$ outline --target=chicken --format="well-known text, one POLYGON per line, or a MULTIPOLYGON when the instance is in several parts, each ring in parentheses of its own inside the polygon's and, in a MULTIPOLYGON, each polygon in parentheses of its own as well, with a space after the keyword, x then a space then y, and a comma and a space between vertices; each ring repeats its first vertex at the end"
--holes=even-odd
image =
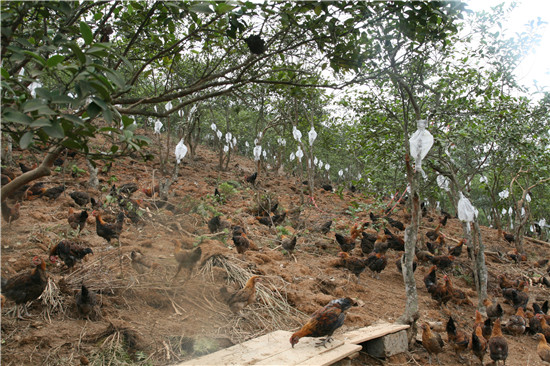
POLYGON ((365 270, 366 266, 366 261, 360 258, 350 256, 348 252, 341 252, 337 254, 340 258, 340 265, 346 268, 352 272, 357 278, 357 283, 359 283, 361 273, 365 270))
POLYGON ((290 254, 292 254, 295 248, 297 241, 297 237, 295 236, 292 238, 288 238, 285 236, 282 237, 282 242, 281 244, 284 250, 285 250, 290 254))
POLYGON ((131 195, 139 189, 138 185, 135 183, 127 183, 122 185, 118 188, 118 192, 121 193, 126 194, 129 196, 131 195))
POLYGON ((454 320, 451 315, 446 325, 446 330, 448 338, 448 342, 454 350, 456 355, 463 361, 463 357, 459 354, 464 351, 468 348, 469 344, 469 339, 468 335, 464 332, 457 329, 454 320))
POLYGON ((160 266, 156 263, 152 263, 145 258, 143 254, 139 251, 137 251, 133 250, 130 255, 132 268, 139 274, 143 274, 154 268, 160 266))
POLYGON ((84 228, 88 218, 88 213, 85 209, 80 212, 75 212, 73 208, 69 206, 68 218, 68 222, 70 226, 75 231, 78 227, 78 233, 80 233, 83 229, 84 228))
POLYGON ((453 286, 451 280, 449 276, 445 275, 444 278, 446 288, 451 292, 452 296, 451 301, 452 301, 460 305, 464 304, 468 305, 473 306, 473 303, 469 298, 462 290, 456 289, 453 286))
POLYGON ((416 257, 419 261, 424 263, 431 262, 434 256, 430 253, 427 251, 419 251, 417 252, 416 253, 416 257))
POLYGON ((504 328, 507 333, 517 336, 521 335, 525 332, 527 324, 526 320, 525 315, 521 306, 517 311, 515 315, 510 316, 510 317, 504 328))
POLYGON ((255 185, 255 182, 257 178, 258 173, 256 172, 255 172, 249 176, 245 176, 245 181, 252 184, 253 185, 255 185))
POLYGON ((380 216, 376 215, 371 212, 369 212, 369 216, 371 220, 372 223, 376 223, 380 218, 380 216))
POLYGON ((404 240, 402 237, 394 235, 391 231, 386 228, 384 230, 385 236, 386 234, 388 244, 388 248, 390 248, 397 251, 404 251, 404 240))
POLYGON ((404 224, 401 222, 397 220, 392 219, 391 217, 387 217, 386 219, 391 226, 395 228, 396 228, 401 231, 405 230, 404 224))
POLYGON ((20 162, 18 164, 23 174, 30 171, 36 169, 37 165, 38 167, 37 163, 35 163, 30 167, 26 166, 24 163, 20 162))
POLYGON ((96 294, 92 291, 90 291, 82 282, 80 291, 76 293, 75 298, 76 303, 79 313, 85 316, 90 321, 89 315, 95 310, 98 303, 96 294))
POLYGON ((543 362, 544 361, 550 363, 550 346, 548 345, 544 335, 540 333, 536 333, 535 337, 539 342, 537 346, 537 353, 543 362))
POLYGON ((427 351, 429 356, 429 362, 431 365, 431 357, 433 353, 436 357, 438 364, 441 364, 438 358, 438 354, 442 352, 444 346, 444 342, 439 334, 431 331, 429 324, 425 323, 420 325, 422 329, 422 344, 427 351))
POLYGON ((546 318, 542 315, 541 314, 537 314, 536 316, 539 320, 541 324, 541 333, 545 336, 547 341, 550 341, 550 327, 547 322, 546 318))
POLYGON ((280 224, 285 220, 287 212, 286 211, 281 214, 276 214, 272 216, 267 216, 263 217, 257 216, 256 219, 262 224, 270 227, 274 224, 276 226, 280 224))
POLYGON ((25 303, 37 299, 42 293, 46 287, 48 280, 45 270, 46 268, 46 264, 44 260, 36 256, 33 259, 33 264, 37 266, 29 273, 23 273, 15 276, 7 280, 5 284, 1 289, 2 293, 9 299, 14 301, 16 304, 16 310, 17 318, 23 319, 20 313, 20 305, 23 304, 23 308, 26 316, 29 316, 25 303))
POLYGON ((70 240, 63 240, 56 244, 50 251, 50 262, 55 263, 58 258, 62 260, 66 266, 70 269, 78 262, 82 260, 87 254, 93 254, 92 248, 86 248, 70 240))
POLYGON ((250 247, 250 242, 245 233, 241 233, 240 235, 233 235, 232 239, 235 245, 235 247, 238 253, 241 254, 243 261, 245 258, 245 254, 244 254, 250 247))
POLYGON ((103 220, 101 215, 99 211, 93 210, 92 214, 96 219, 96 231, 97 235, 105 239, 109 244, 112 239, 117 239, 118 241, 122 230, 124 218, 124 212, 119 212, 115 223, 107 223, 103 220))
POLYGON ((471 342, 470 346, 474 355, 480 360, 481 365, 483 365, 483 360, 488 348, 488 343, 482 334, 482 330, 480 326, 476 326, 472 335, 471 342))
POLYGON ((221 219, 220 215, 219 215, 212 217, 208 222, 208 227, 210 232, 212 233, 216 233, 224 230, 225 229, 230 227, 231 225, 228 221, 221 219))
POLYGON ((426 242, 426 246, 429 252, 434 255, 438 255, 440 251, 440 248, 436 243, 426 242))
POLYGON ((159 184, 156 184, 154 187, 142 188, 140 191, 144 193, 147 197, 153 197, 154 194, 160 192, 160 188, 159 184))
POLYGON ((499 275, 498 274, 499 284, 499 285, 501 289, 510 288, 520 289, 520 286, 522 286, 523 281, 518 279, 516 280, 510 280, 503 274, 499 275))
POLYGON ((483 323, 482 329, 482 333, 483 337, 487 340, 491 337, 493 324, 491 318, 487 318, 483 323))
POLYGON ((523 261, 527 261, 527 257, 525 253, 519 253, 517 249, 513 249, 513 250, 507 252, 507 256, 515 262, 518 263, 523 261))
MULTIPOLYGON (((397 268, 400 273, 402 273, 402 259, 404 255, 404 253, 402 256, 397 259, 395 263, 397 268)), ((417 266, 417 263, 414 259, 413 261, 413 274, 416 270, 417 266)))
POLYGON ((175 279, 181 270, 182 268, 186 268, 188 271, 187 279, 189 279, 192 273, 194 265, 200 260, 202 254, 202 250, 200 246, 193 249, 186 250, 181 248, 181 246, 178 242, 174 242, 174 256, 178 264, 177 270, 173 278, 175 279))
POLYGON ((374 244, 378 238, 377 235, 371 234, 364 232, 362 232, 361 245, 361 250, 363 254, 370 254, 374 249, 374 244))
POLYGON ((504 239, 510 243, 514 242, 515 240, 514 235, 504 232, 503 231, 503 235, 504 239))
POLYGON ((441 219, 440 217, 440 222, 441 226, 445 227, 447 223, 447 221, 449 217, 448 213, 447 215, 444 215, 441 219))
POLYGON ((435 256, 431 259, 431 263, 437 266, 440 270, 444 270, 451 267, 454 262, 455 258, 454 256, 450 255, 445 256, 441 255, 443 256, 435 256))
POLYGON ((333 191, 333 186, 329 184, 323 184, 321 187, 322 189, 326 191, 331 192, 333 191))
POLYGON ((335 233, 335 238, 340 247, 343 252, 348 252, 352 251, 355 247, 355 238, 351 236, 344 236, 338 233, 335 233))
POLYGON ((534 334, 543 332, 542 331, 542 325, 540 319, 540 317, 535 316, 538 315, 544 316, 544 314, 541 309, 539 305, 536 303, 532 304, 534 313, 530 312, 529 312, 525 315, 528 319, 529 323, 529 329, 530 333, 534 333, 534 334))
POLYGON ((12 222, 16 220, 19 219, 20 215, 20 203, 18 202, 11 207, 9 207, 6 201, 7 200, 5 200, 1 202, 2 218, 9 223, 10 226, 12 222))
POLYGON ((446 286, 441 284, 437 282, 436 271, 436 266, 432 266, 427 274, 424 278, 424 283, 433 300, 437 301, 439 305, 445 304, 452 298, 452 294, 446 286))
POLYGON ((442 224, 441 221, 434 230, 427 231, 425 235, 429 239, 433 241, 435 241, 439 235, 439 231, 442 224))
POLYGON ((1 178, 0 182, 0 186, 3 186, 7 184, 12 180, 9 176, 2 173, 1 175, 0 173, 0 178, 1 178))
POLYGON ((243 288, 231 294, 229 294, 225 286, 220 289, 220 292, 225 299, 230 309, 234 314, 238 314, 247 306, 255 302, 256 300, 256 283, 261 282, 261 278, 258 276, 251 276, 247 281, 243 288))
POLYGON ((498 365, 499 361, 502 360, 505 364, 508 354, 508 344, 506 340, 503 336, 501 330, 501 322, 498 318, 494 323, 492 333, 488 343, 489 351, 491 359, 498 365))
POLYGON ((80 206, 84 206, 91 202, 91 197, 88 193, 79 191, 74 191, 69 194, 69 196, 73 199, 76 204, 80 206))
POLYGON ((522 307, 525 311, 529 299, 528 286, 525 286, 522 291, 520 291, 513 289, 509 289, 512 291, 504 291, 503 289, 503 296, 511 300, 513 306, 515 311, 520 307, 522 307), (506 293, 511 295, 504 295, 506 293))
POLYGON ((64 185, 60 185, 60 186, 53 187, 45 190, 42 195, 52 200, 54 200, 58 198, 65 190, 65 186, 64 185))
POLYGON ((532 265, 537 268, 541 268, 547 265, 549 261, 549 259, 542 259, 537 261, 532 265))
POLYGON ((483 304, 486 308, 487 316, 493 320, 497 318, 501 318, 503 314, 503 310, 502 306, 498 303, 494 304, 487 297, 483 302, 483 304))
POLYGON ((237 225, 232 228, 232 235, 235 236, 240 236, 242 234, 246 234, 246 230, 242 227, 237 225))
POLYGON ((380 278, 380 274, 382 270, 384 270, 387 264, 387 260, 386 256, 382 253, 377 253, 373 252, 365 259, 365 263, 367 267, 371 270, 378 280, 380 278))
POLYGON ((463 247, 467 240, 466 239, 462 239, 456 246, 450 247, 448 249, 448 254, 455 257, 459 257, 461 255, 463 247))
POLYGON ((43 182, 38 182, 27 188, 23 196, 23 199, 28 200, 34 200, 40 197, 44 194, 45 190, 44 187, 45 183, 43 182))
POLYGON ((332 224, 332 220, 330 220, 326 222, 319 227, 318 230, 319 231, 323 234, 327 234, 330 230, 332 224))
POLYGON ((331 341, 333 332, 344 324, 346 312, 352 305, 352 300, 349 298, 340 298, 331 301, 325 306, 314 312, 308 321, 304 324, 300 330, 292 334, 290 341, 293 348, 298 343, 300 338, 307 337, 327 337, 315 345, 326 347, 326 343, 331 341))
POLYGON ((387 236, 385 235, 378 235, 376 240, 374 244, 374 252, 379 253, 386 253, 387 249, 388 251, 388 247, 387 236))

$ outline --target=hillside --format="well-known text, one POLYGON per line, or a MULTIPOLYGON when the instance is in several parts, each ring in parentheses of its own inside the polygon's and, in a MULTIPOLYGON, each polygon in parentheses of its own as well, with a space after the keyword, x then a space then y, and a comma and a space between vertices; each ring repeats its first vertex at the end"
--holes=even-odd
MULTIPOLYGON (((244 181, 244 175, 254 172, 254 162, 240 156, 231 161, 229 172, 217 171, 217 154, 200 145, 196 161, 185 160, 180 169, 180 178, 170 187, 172 210, 149 208, 143 210, 142 221, 136 225, 126 218, 120 239, 121 247, 111 246, 95 233, 95 220, 91 215, 79 239, 95 252, 71 272, 65 266, 48 264, 47 271, 55 286, 47 289, 43 301, 34 301, 28 309, 32 317, 22 321, 7 313, 14 304, 10 300, 2 310, 2 365, 39 364, 43 365, 114 364, 171 364, 222 348, 277 329, 293 330, 318 308, 334 298, 348 296, 357 300, 358 305, 350 309, 342 330, 358 328, 382 320, 393 322, 401 315, 405 302, 403 280, 394 263, 401 253, 388 250, 388 267, 375 280, 366 269, 359 285, 346 269, 333 267, 339 250, 333 233, 348 234, 353 224, 369 221, 369 211, 381 212, 374 200, 345 190, 342 196, 317 188, 314 205, 307 203, 299 209, 301 183, 295 178, 270 172, 259 176, 257 189, 244 181), (262 275, 259 287, 259 301, 245 310, 242 317, 233 315, 219 293, 221 286, 239 287, 252 274, 262 275), (229 234, 211 236, 206 223, 216 212, 235 225, 243 226, 259 250, 247 252, 245 261, 236 252, 229 234), (260 224, 251 213, 259 197, 268 195, 279 202, 279 210, 290 210, 283 226, 276 229, 260 224), (173 253, 174 241, 189 249, 199 244, 203 251, 200 263, 186 282, 185 270, 175 279, 176 263, 173 253), (98 293, 101 303, 100 314, 93 314, 90 321, 77 314, 74 297, 82 282, 98 293), (139 275, 131 265, 131 251, 140 251, 155 266, 139 275), (297 249, 291 257, 280 248, 281 232, 298 235, 297 249), (331 231, 326 235, 314 231, 313 227, 333 219, 331 231), (217 184, 227 196, 225 203, 218 203, 213 193, 217 184)), ((108 173, 99 173, 104 189, 99 192, 86 189, 87 172, 75 178, 56 172, 42 180, 49 187, 65 183, 68 190, 56 200, 40 199, 22 202, 20 218, 9 225, 2 221, 2 278, 30 270, 32 256, 48 257, 49 248, 65 238, 74 238, 76 234, 67 223, 68 208, 76 206, 67 193, 81 189, 104 200, 115 177, 117 185, 136 182, 142 187, 150 187, 160 176, 158 164, 128 157, 115 162, 108 173)), ((446 322, 451 312, 461 328, 471 332, 475 307, 450 304, 443 310, 431 299, 421 281, 429 268, 421 264, 415 273, 418 289, 421 321, 446 322)), ((532 267, 534 261, 549 256, 549 249, 526 240, 528 260, 518 265, 504 258, 488 257, 490 295, 502 302, 496 276, 503 273, 514 279, 542 271, 532 267)), ((536 342, 529 334, 518 337, 506 336, 510 347, 508 365, 543 365, 536 353, 536 342)), ((428 355, 418 343, 406 354, 385 362, 362 355, 353 362, 357 365, 406 364, 428 364, 428 355)), ((472 294, 472 302, 477 303, 464 250, 451 272, 454 285, 472 294)), ((492 229, 482 227, 483 240, 489 251, 505 253, 513 247, 492 229)), ((450 219, 442 231, 449 238, 448 246, 461 238, 461 223, 456 219, 450 219)), ((550 299, 550 289, 534 285, 530 289, 530 302, 550 299)), ((461 363, 447 345, 439 358, 446 366, 461 363)), ((423 227, 435 228, 439 215, 431 211, 423 220, 423 227)), ((116 216, 116 205, 105 207, 107 222, 116 216)), ((133 196, 151 204, 157 200, 137 191, 133 196)), ((22 151, 13 154, 32 164, 33 158, 22 151)), ((393 218, 406 222, 402 205, 393 218)), ((85 171, 86 165, 82 158, 76 158, 73 163, 85 171)), ((504 304, 506 321, 513 310, 510 305, 504 304)), ((357 241, 356 254, 361 252, 357 241)))

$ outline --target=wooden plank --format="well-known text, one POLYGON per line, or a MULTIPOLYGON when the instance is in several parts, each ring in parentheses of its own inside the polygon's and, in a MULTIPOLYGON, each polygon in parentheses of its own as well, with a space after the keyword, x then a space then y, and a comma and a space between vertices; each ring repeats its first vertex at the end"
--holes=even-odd
POLYGON ((291 347, 289 340, 292 334, 291 332, 280 330, 267 334, 216 352, 211 354, 207 355, 181 363, 180 366, 187 365, 236 365, 251 364, 272 356, 284 351, 291 347))
POLYGON ((360 345, 350 344, 343 344, 343 345, 334 349, 329 350, 329 351, 313 357, 299 364, 299 365, 304 366, 328 366, 333 364, 357 352, 361 351, 362 347, 360 345))
MULTIPOLYGON (((287 348, 284 352, 279 353, 254 364, 257 365, 298 365, 308 361, 309 359, 332 352, 331 353, 336 360, 340 354, 337 350, 344 346, 344 342, 336 339, 331 342, 326 344, 326 347, 316 347, 316 344, 323 338, 314 338, 306 337, 299 340, 301 341, 292 348, 289 342, 287 348)), ((342 348, 342 354, 344 354, 340 359, 354 352, 348 353, 349 349, 347 348, 342 348)), ((356 351, 356 347, 352 349, 356 351)))
POLYGON ((342 340, 347 343, 356 344, 362 343, 370 340, 382 337, 388 334, 394 333, 409 328, 409 325, 405 325, 392 323, 382 323, 354 330, 337 336, 336 338, 342 340))

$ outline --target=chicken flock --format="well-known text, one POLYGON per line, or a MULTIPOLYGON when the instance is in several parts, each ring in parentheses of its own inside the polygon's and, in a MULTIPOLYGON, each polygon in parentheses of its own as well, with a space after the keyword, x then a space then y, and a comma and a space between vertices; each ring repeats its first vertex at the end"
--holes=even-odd
MULTIPOLYGON (((470 352, 482 364, 487 353, 494 362, 506 361, 508 354, 507 336, 519 337, 529 333, 538 338, 537 353, 543 361, 550 362, 550 320, 548 300, 540 304, 531 299, 529 293, 530 282, 525 278, 509 279, 503 274, 498 276, 502 299, 514 309, 514 313, 506 314, 502 305, 495 299, 485 299, 486 319, 475 308, 469 293, 453 285, 453 269, 462 265, 456 260, 470 251, 466 239, 456 240, 448 238, 443 232, 450 215, 443 215, 434 229, 427 231, 421 247, 417 247, 412 271, 423 265, 425 275, 423 279, 425 290, 445 314, 451 314, 450 306, 468 309, 473 315, 472 327, 468 330, 451 316, 446 319, 446 343, 427 321, 421 321, 422 344, 428 353, 430 364, 433 355, 439 363, 438 355, 449 345, 460 361, 464 352, 470 352)), ((107 245, 121 246, 120 237, 127 222, 139 224, 143 210, 151 209, 147 199, 131 198, 136 191, 150 198, 161 194, 159 185, 141 189, 137 183, 128 183, 118 187, 112 186, 108 196, 118 209, 109 215, 103 211, 107 204, 87 192, 73 191, 68 194, 75 204, 67 211, 67 223, 75 232, 73 239, 64 239, 52 246, 47 254, 48 262, 40 257, 33 257, 31 269, 7 279, 2 278, 2 307, 7 299, 15 303, 15 316, 20 319, 29 315, 25 304, 40 297, 48 282, 47 265, 55 265, 60 259, 69 274, 94 252, 81 237, 90 218, 95 218, 95 234, 104 239, 107 245)), ((361 275, 368 269, 375 281, 379 281, 391 258, 400 273, 403 268, 405 242, 402 233, 406 224, 391 217, 391 211, 380 215, 370 212, 369 221, 353 224, 349 232, 335 232, 332 219, 307 228, 311 231, 332 236, 333 229, 335 256, 331 266, 355 276, 355 285, 361 286, 361 275), (397 253, 397 257, 389 257, 393 253, 397 253)), ((343 325, 346 313, 358 302, 348 297, 332 300, 312 314, 311 318, 289 339, 293 349, 302 337, 325 337, 317 345, 324 346, 330 341, 334 331, 343 325)), ((7 200, 2 200, 2 217, 9 225, 20 218, 20 205, 40 198, 55 200, 65 192, 65 186, 46 187, 43 181, 22 187, 8 197, 13 202, 10 207, 7 200)), ((230 235, 236 258, 247 261, 247 252, 259 250, 242 223, 236 224, 215 214, 206 224, 212 236, 224 232, 230 235)), ((251 276, 242 288, 231 291, 224 286, 219 289, 220 296, 234 316, 242 316, 245 308, 257 301, 257 284, 262 282, 262 276, 251 276)), ((173 255, 177 264, 172 281, 177 281, 181 271, 185 270, 184 282, 189 279, 202 256, 201 246, 190 247, 175 239, 173 255)), ((89 321, 91 315, 100 313, 100 304, 95 293, 83 281, 75 295, 75 303, 80 314, 89 321)), ((292 210, 283 210, 277 202, 253 213, 257 222, 270 228, 279 226, 293 214, 292 210)), ((139 251, 134 250, 129 257, 133 269, 139 274, 146 273, 159 266, 139 251)), ((280 247, 295 260, 300 260, 295 255, 301 230, 297 234, 280 236, 280 247)), ((507 255, 508 259, 516 263, 527 261, 525 254, 511 251, 507 255)), ((2 172, 2 184, 9 183, 16 176, 5 168, 2 172)), ((244 177, 244 181, 256 190, 258 173, 244 177)), ((168 209, 173 208, 167 201, 158 201, 168 209)), ((504 239, 509 241, 514 237, 506 233, 504 239)), ((213 195, 220 195, 216 187, 213 195)))

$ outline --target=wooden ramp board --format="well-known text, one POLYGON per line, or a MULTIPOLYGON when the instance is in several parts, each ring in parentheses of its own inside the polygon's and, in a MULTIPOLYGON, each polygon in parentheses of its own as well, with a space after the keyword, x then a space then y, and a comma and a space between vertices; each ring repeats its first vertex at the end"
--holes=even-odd
POLYGON ((317 338, 302 338, 299 343, 293 349, 289 342, 292 332, 279 330, 268 334, 211 354, 179 364, 180 366, 187 365, 213 365, 217 366, 228 365, 330 365, 362 349, 360 345, 346 344, 340 340, 334 340, 330 343, 327 343, 327 348, 314 346, 320 340, 317 338))
POLYGON ((355 344, 359 344, 367 341, 385 336, 385 335, 395 333, 402 330, 408 329, 410 325, 406 325, 391 323, 380 323, 367 327, 361 328, 336 336, 336 338, 343 341, 347 343, 355 344))

